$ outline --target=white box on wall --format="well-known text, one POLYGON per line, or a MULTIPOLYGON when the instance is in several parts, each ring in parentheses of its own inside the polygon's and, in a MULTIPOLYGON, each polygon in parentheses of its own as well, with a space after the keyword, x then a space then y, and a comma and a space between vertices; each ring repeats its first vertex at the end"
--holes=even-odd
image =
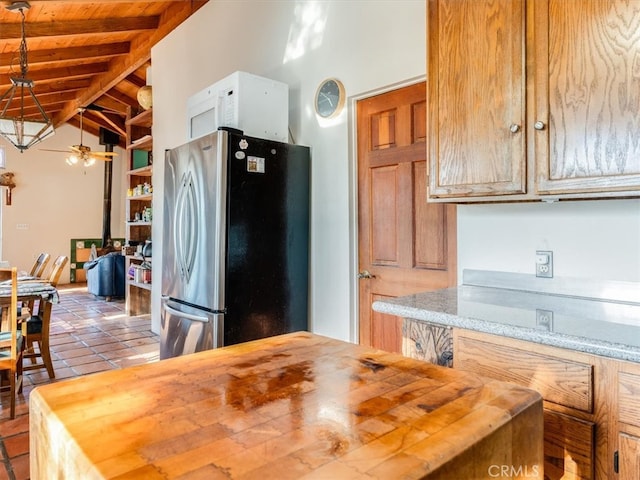
POLYGON ((189 97, 187 104, 188 122, 187 128, 189 140, 200 137, 216 130, 220 127, 229 127, 242 130, 245 135, 284 142, 288 141, 288 84, 240 71, 238 71, 189 97))

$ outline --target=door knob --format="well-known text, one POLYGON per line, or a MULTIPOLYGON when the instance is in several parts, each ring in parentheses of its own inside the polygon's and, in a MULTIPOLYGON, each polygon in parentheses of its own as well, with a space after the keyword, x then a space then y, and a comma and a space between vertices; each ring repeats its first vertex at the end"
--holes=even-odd
POLYGON ((369 271, 365 270, 359 272, 358 277, 360 279, 366 279, 375 278, 375 275, 372 275, 369 271))

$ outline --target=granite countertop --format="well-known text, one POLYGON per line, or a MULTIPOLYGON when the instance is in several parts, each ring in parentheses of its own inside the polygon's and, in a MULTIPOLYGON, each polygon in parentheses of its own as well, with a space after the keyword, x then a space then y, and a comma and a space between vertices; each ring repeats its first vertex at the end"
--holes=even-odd
POLYGON ((372 307, 375 311, 428 322, 514 338, 616 359, 640 363, 640 304, 629 302, 612 301, 472 285, 462 285, 454 288, 428 292, 375 302, 372 307))

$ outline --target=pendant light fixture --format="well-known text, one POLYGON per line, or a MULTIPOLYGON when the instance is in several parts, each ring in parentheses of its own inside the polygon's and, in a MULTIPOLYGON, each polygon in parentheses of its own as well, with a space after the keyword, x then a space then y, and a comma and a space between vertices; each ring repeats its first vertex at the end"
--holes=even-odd
POLYGON ((27 1, 16 1, 5 7, 11 11, 18 11, 22 16, 21 25, 21 41, 19 49, 20 76, 10 76, 11 86, 0 98, 0 104, 2 108, 0 112, 0 135, 6 139, 22 152, 43 140, 54 133, 53 125, 33 92, 34 82, 27 78, 28 68, 24 10, 31 8, 27 1), (37 107, 38 115, 26 117, 25 107, 28 103, 32 103, 37 107), (13 116, 10 112, 16 112, 13 116), (31 101, 26 100, 30 97, 31 101))

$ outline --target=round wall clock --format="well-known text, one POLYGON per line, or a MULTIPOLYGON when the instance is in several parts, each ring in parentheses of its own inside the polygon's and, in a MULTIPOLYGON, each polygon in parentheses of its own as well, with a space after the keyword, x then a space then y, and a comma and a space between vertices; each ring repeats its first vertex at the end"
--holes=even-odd
POLYGON ((315 108, 318 115, 323 118, 332 118, 336 116, 341 112, 345 102, 345 90, 343 84, 338 80, 334 78, 330 78, 321 82, 316 92, 315 101, 315 108))

